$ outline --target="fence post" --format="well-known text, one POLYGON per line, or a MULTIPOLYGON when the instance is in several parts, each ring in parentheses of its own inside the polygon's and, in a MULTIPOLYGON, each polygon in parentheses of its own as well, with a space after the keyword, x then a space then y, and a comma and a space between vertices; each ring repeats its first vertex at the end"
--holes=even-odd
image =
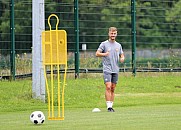
POLYGON ((14 32, 15 34, 14 29, 15 29, 14 24, 14 0, 11 0, 10 7, 10 17, 11 15, 10 20, 10 28, 11 42, 11 46, 10 57, 11 71, 11 77, 14 81, 15 79, 15 36, 14 32))
POLYGON ((45 21, 44 4, 44 0, 32 0, 32 36, 33 43, 32 54, 32 74, 33 72, 32 79, 32 88, 33 98, 38 98, 45 102, 45 82, 44 73, 42 57, 42 52, 41 35, 43 30, 44 32, 45 28, 45 21))
POLYGON ((131 18, 132 30, 131 34, 132 32, 132 72, 135 77, 136 75, 136 11, 135 4, 135 0, 131 0, 131 18))
POLYGON ((75 36, 76 42, 75 45, 76 43, 75 48, 75 79, 79 77, 79 11, 78 0, 74 0, 74 18, 75 24, 74 22, 75 30, 75 36))

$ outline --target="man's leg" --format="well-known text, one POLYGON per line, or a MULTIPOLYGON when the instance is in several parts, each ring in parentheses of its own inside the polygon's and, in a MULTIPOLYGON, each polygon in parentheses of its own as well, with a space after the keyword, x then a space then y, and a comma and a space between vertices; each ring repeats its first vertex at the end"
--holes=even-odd
POLYGON ((114 84, 112 87, 112 78, 115 79, 113 81, 116 79, 111 76, 114 76, 112 74, 108 73, 104 73, 104 81, 106 88, 105 93, 105 97, 108 111, 110 112, 114 112, 114 110, 112 108, 112 102, 114 99, 114 84), (113 98, 112 96, 113 94, 113 98))
POLYGON ((106 86, 105 97, 106 100, 107 108, 111 107, 111 82, 106 82, 105 85, 106 86))
POLYGON ((115 94, 114 93, 116 86, 116 84, 114 83, 112 83, 111 88, 111 101, 114 102, 114 98, 115 94))
POLYGON ((115 92, 116 85, 118 81, 118 73, 113 73, 112 76, 111 83, 112 81, 111 86, 111 107, 113 112, 114 112, 113 105, 115 95, 114 90, 115 92))
POLYGON ((114 83, 112 83, 111 90, 111 106, 110 106, 114 112, 113 105, 115 95, 114 90, 115 92, 116 84, 114 83))

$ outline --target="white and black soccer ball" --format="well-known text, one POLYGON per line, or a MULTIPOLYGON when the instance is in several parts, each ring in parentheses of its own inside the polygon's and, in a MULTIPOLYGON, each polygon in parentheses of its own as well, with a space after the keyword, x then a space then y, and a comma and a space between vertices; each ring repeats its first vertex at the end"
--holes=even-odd
POLYGON ((43 112, 39 111, 35 111, 31 113, 30 117, 30 121, 34 124, 43 124, 45 120, 45 116, 44 116, 43 112))

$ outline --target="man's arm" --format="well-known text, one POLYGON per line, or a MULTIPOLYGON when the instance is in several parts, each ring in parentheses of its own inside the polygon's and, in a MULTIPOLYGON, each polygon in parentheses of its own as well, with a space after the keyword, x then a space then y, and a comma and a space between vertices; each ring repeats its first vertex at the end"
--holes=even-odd
POLYGON ((101 57, 108 56, 109 55, 109 51, 108 51, 105 53, 103 53, 99 50, 96 51, 96 55, 97 57, 101 57))

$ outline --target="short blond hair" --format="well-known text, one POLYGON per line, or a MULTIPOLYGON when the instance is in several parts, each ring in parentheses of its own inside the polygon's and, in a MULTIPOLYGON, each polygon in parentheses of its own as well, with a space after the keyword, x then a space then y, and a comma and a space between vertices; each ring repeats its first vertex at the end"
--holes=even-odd
POLYGON ((110 26, 109 31, 117 31, 117 28, 115 27, 111 27, 110 26))

